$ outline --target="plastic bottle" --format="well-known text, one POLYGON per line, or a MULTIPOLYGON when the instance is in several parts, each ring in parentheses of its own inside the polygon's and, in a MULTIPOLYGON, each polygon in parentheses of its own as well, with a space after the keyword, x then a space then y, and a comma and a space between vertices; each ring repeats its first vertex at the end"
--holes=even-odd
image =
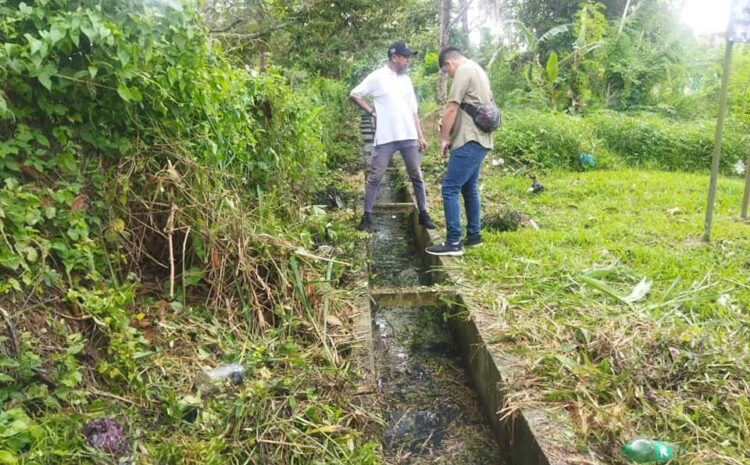
POLYGON ((636 439, 621 446, 621 451, 624 456, 637 463, 646 463, 650 462, 665 463, 673 459, 677 451, 676 447, 668 442, 644 439, 636 439))
POLYGON ((234 384, 240 384, 244 377, 245 370, 243 366, 238 363, 231 363, 229 364, 220 366, 206 372, 205 373, 207 380, 213 382, 228 379, 234 384))
POLYGON ((593 167, 596 165, 596 162, 592 155, 587 153, 581 153, 579 156, 579 160, 584 166, 593 167))

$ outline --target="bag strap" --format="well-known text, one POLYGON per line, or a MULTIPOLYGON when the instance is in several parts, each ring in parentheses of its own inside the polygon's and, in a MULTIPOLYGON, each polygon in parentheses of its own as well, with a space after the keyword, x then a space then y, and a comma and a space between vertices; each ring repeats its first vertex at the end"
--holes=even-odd
POLYGON ((463 110, 473 119, 475 118, 478 110, 476 106, 469 104, 465 102, 461 102, 459 107, 463 110))

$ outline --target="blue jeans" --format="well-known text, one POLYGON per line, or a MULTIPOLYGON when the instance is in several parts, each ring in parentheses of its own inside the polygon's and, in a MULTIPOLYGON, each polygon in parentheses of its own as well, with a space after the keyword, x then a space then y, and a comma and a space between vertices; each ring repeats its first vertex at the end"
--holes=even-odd
POLYGON ((460 213, 459 192, 463 195, 467 221, 467 236, 475 236, 479 234, 481 225, 480 214, 480 200, 477 185, 483 160, 489 150, 473 140, 451 151, 446 175, 442 185, 442 192, 447 233, 445 243, 454 244, 460 243, 462 235, 460 213))

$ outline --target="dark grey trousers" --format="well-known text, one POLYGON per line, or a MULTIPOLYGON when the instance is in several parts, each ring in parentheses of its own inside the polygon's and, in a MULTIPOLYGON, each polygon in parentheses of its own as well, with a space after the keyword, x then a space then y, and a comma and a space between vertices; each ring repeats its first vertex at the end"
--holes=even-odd
POLYGON ((368 213, 372 212, 376 196, 386 169, 396 151, 400 151, 406 167, 408 175, 412 184, 419 211, 427 211, 425 187, 421 170, 421 156, 417 140, 402 140, 375 146, 373 150, 370 172, 368 176, 365 192, 364 211, 368 213))

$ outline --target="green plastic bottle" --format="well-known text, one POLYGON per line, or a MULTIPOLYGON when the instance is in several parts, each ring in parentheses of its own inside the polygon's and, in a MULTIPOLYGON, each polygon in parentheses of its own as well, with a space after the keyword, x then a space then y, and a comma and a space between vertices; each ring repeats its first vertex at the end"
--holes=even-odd
POLYGON ((629 459, 637 463, 646 463, 650 462, 665 463, 673 459, 677 449, 675 446, 667 442, 643 439, 637 439, 627 443, 621 447, 621 452, 629 459))

